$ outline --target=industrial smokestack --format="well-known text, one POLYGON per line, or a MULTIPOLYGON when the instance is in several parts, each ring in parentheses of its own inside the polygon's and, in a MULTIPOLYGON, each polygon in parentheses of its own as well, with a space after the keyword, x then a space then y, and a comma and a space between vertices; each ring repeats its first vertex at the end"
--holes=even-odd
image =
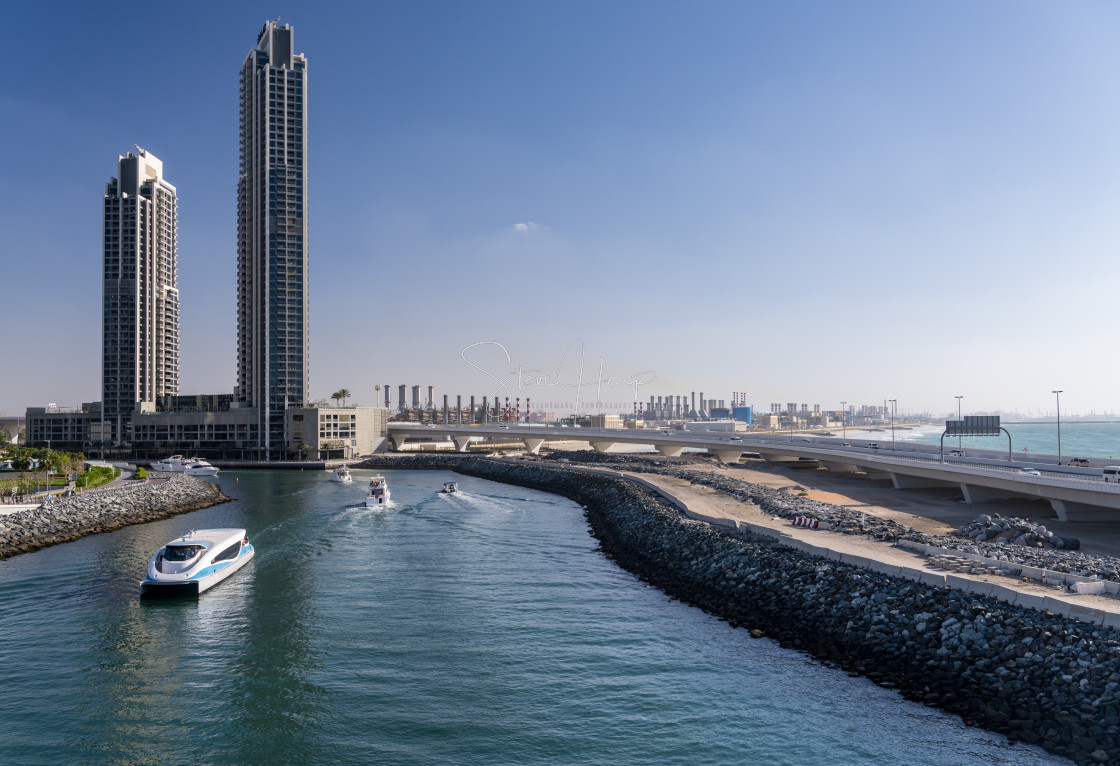
POLYGON ((398 409, 402 412, 406 410, 407 404, 407 386, 403 384, 399 385, 398 404, 398 409))
POLYGON ((384 385, 385 399, 385 407, 387 410, 390 406, 390 387, 389 383, 384 385))
POLYGON ((428 385, 428 404, 429 408, 434 407, 434 386, 428 385))
POLYGON ((412 407, 419 409, 420 407, 420 385, 413 385, 412 390, 412 407))

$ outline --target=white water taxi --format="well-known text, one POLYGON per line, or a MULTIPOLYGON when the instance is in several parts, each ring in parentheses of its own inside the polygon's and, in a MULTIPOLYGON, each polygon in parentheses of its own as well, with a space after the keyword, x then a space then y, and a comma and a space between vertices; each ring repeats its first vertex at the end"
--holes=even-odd
POLYGON ((159 461, 149 463, 152 469, 160 472, 181 473, 190 476, 198 476, 217 475, 220 469, 203 459, 195 457, 185 457, 181 455, 174 455, 159 461))
POLYGON ((443 485, 442 493, 447 494, 451 494, 459 492, 458 483, 453 481, 449 482, 445 482, 443 485))
POLYGON ((353 481, 349 470, 346 465, 340 465, 331 472, 331 480, 336 482, 349 483, 353 481))
POLYGON ((191 532, 166 544, 155 553, 148 567, 147 574, 140 587, 141 596, 198 595, 228 577, 246 564, 255 554, 254 546, 249 542, 244 529, 208 529, 191 532))
POLYGON ((388 505, 390 500, 390 492, 385 477, 379 475, 372 478, 369 487, 369 493, 365 499, 365 506, 369 507, 382 506, 388 505))

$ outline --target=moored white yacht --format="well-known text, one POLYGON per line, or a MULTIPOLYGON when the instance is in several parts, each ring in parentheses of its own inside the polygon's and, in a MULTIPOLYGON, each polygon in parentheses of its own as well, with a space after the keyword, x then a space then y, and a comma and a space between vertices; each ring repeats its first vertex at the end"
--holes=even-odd
POLYGON ((352 481, 352 477, 348 468, 346 465, 340 465, 331 472, 331 480, 337 482, 348 483, 352 481))
POLYGON ((195 457, 185 457, 181 455, 174 455, 159 461, 150 462, 151 469, 162 472, 181 473, 191 476, 198 476, 217 475, 220 469, 212 465, 206 460, 195 457))
POLYGON ((183 472, 189 476, 206 476, 217 475, 220 469, 202 458, 190 458, 183 472))
POLYGON ((189 459, 181 455, 173 455, 158 461, 154 461, 150 463, 150 467, 154 470, 164 472, 185 472, 185 466, 189 459))
POLYGON ((255 554, 254 546, 249 542, 244 529, 208 529, 191 532, 166 544, 155 553, 148 566, 147 575, 140 587, 141 596, 197 595, 228 577, 246 564, 255 554))
POLYGON ((372 478, 369 487, 369 493, 365 499, 365 503, 366 507, 384 506, 388 505, 390 500, 390 492, 387 485, 387 481, 384 476, 378 475, 372 478))

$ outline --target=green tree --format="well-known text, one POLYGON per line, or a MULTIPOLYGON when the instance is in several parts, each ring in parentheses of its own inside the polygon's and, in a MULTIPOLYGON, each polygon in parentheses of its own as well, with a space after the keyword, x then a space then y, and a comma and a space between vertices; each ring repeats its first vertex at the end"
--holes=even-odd
POLYGON ((6 428, 0 428, 0 447, 5 447, 11 444, 12 440, 11 435, 6 428))
POLYGON ((84 472, 86 460, 84 454, 80 453, 67 453, 67 458, 65 471, 68 477, 72 478, 84 472))
POLYGON ((352 396, 350 390, 346 388, 342 388, 336 393, 343 401, 343 406, 345 406, 346 400, 352 396))
POLYGON ((339 400, 343 398, 343 393, 344 389, 341 389, 329 395, 331 396, 329 397, 335 401, 335 406, 339 406, 338 405, 339 400))

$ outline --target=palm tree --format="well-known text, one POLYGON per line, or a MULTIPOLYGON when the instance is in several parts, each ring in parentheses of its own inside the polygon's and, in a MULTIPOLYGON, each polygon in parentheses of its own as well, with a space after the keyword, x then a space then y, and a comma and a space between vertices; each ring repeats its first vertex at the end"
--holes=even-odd
POLYGON ((335 400, 337 407, 338 405, 338 401, 343 398, 345 389, 341 389, 329 395, 331 399, 335 400))
POLYGON ((343 400, 343 407, 346 403, 346 399, 350 398, 352 395, 349 389, 343 388, 336 392, 336 396, 343 400))

